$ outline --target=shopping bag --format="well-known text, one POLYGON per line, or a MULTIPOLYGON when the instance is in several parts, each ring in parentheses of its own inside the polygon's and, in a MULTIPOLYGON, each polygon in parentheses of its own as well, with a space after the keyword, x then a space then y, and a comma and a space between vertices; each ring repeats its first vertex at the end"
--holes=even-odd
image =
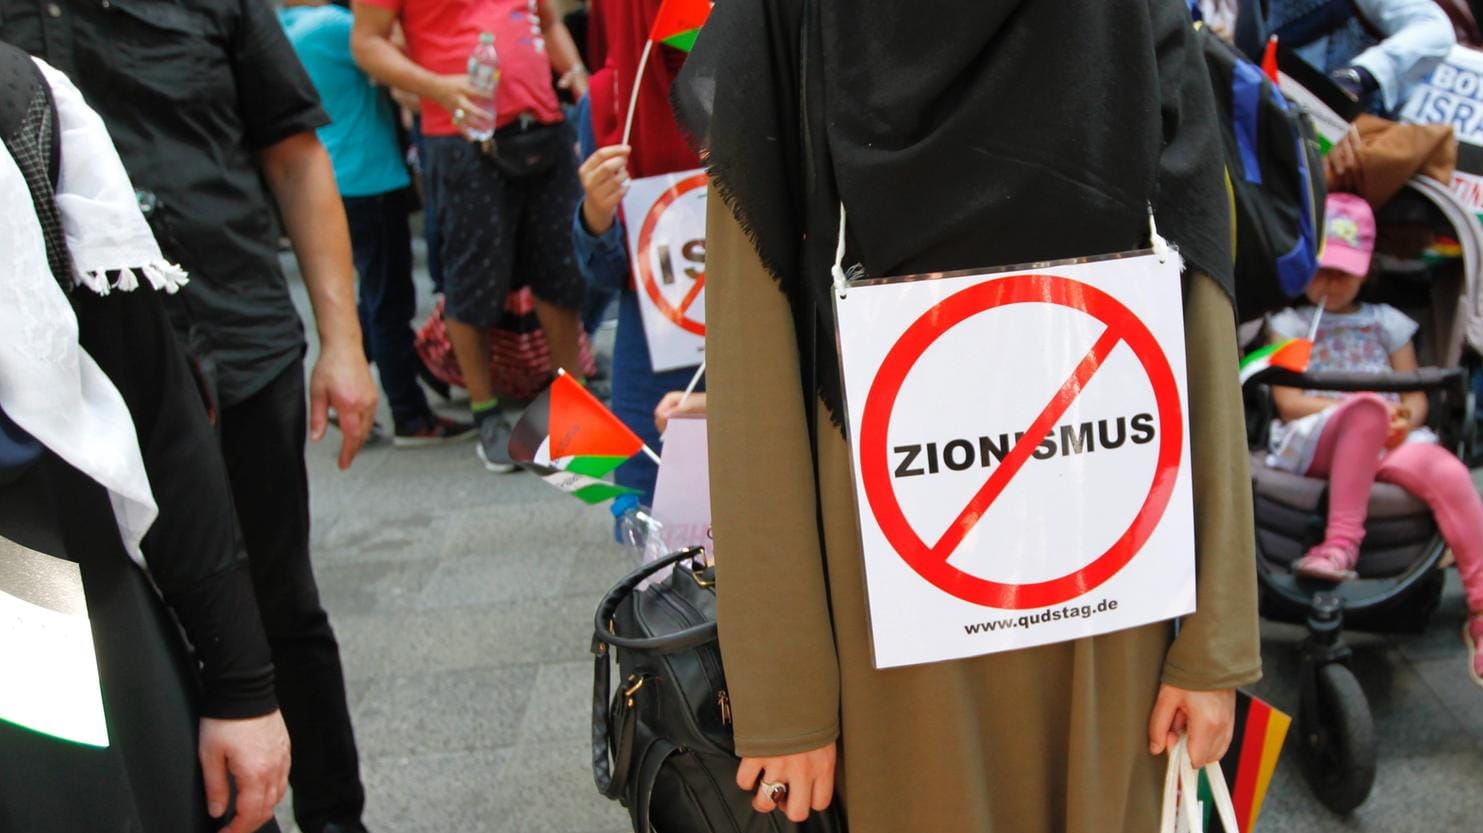
MULTIPOLYGON (((1195 770, 1190 763, 1187 746, 1187 735, 1182 734, 1174 747, 1169 751, 1161 815, 1160 833, 1209 833, 1205 823, 1200 787, 1200 771, 1195 770)), ((1203 768, 1209 787, 1210 798, 1226 833, 1239 833, 1235 812, 1219 763, 1212 763, 1203 768)))
MULTIPOLYGON (((546 388, 555 372, 546 338, 535 312, 534 296, 527 286, 508 292, 499 324, 490 332, 491 378, 493 393, 502 398, 528 402, 546 388)), ((466 387, 448 338, 444 321, 444 301, 439 298, 434 309, 417 333, 414 347, 422 361, 436 378, 452 386, 466 387)), ((591 376, 597 371, 590 343, 584 333, 579 335, 581 370, 584 376, 591 376)))

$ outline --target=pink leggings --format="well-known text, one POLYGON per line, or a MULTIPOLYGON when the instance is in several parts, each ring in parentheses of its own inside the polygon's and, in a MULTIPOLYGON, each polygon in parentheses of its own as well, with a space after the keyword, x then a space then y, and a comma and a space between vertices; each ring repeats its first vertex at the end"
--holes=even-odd
POLYGON ((1444 538, 1454 553, 1471 611, 1483 611, 1483 505, 1466 466, 1445 448, 1431 443, 1407 443, 1387 452, 1383 446, 1389 432, 1389 413, 1386 401, 1375 394, 1359 394, 1344 401, 1327 419, 1308 475, 1329 478, 1329 512, 1325 541, 1357 551, 1362 538, 1371 484, 1377 480, 1394 484, 1428 503, 1444 538))

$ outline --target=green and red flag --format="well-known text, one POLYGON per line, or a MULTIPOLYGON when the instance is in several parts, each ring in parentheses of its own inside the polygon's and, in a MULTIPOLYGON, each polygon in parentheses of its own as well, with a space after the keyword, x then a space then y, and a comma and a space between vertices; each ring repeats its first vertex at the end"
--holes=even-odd
POLYGON ((693 48, 700 30, 711 12, 713 3, 708 0, 664 0, 659 9, 650 33, 650 41, 662 43, 688 53, 693 48))
POLYGON ((531 403, 513 429, 509 444, 512 459, 548 483, 591 505, 634 491, 601 479, 644 448, 644 442, 588 391, 571 377, 563 373, 531 403))
POLYGON ((1294 338, 1265 346, 1246 355, 1240 362, 1240 381, 1243 386, 1255 376, 1271 368, 1279 368, 1301 373, 1306 371, 1313 348, 1313 340, 1294 338))
MULTIPOLYGON (((1255 830, 1258 818, 1291 722, 1291 717, 1244 691, 1238 690, 1233 740, 1221 763, 1221 770, 1230 792, 1240 833, 1255 830)), ((1225 831, 1218 814, 1210 812, 1214 805, 1203 769, 1199 789, 1201 799, 1207 811, 1204 829, 1209 833, 1238 833, 1238 831, 1225 831)))

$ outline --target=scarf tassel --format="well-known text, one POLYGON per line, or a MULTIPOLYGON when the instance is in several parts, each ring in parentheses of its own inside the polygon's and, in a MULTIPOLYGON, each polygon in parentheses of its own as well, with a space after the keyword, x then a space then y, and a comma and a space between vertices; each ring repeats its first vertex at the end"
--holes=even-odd
POLYGON ((176 294, 188 281, 187 272, 177 264, 173 264, 163 260, 147 264, 142 269, 145 276, 155 290, 163 290, 168 294, 176 294))
POLYGON ((117 280, 110 281, 109 270, 79 270, 76 276, 77 282, 101 296, 107 296, 112 291, 132 292, 140 287, 140 272, 155 291, 164 291, 168 294, 176 294, 188 281, 187 272, 178 265, 162 260, 134 268, 117 269, 117 280))
POLYGON ((79 270, 76 276, 79 283, 101 296, 107 296, 110 291, 110 284, 105 270, 93 270, 87 271, 79 270))

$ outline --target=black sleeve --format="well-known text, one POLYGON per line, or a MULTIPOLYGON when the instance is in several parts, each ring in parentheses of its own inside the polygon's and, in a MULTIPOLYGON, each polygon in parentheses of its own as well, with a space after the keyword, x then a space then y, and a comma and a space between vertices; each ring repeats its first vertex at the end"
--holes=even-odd
POLYGON ((80 344, 117 386, 131 412, 159 515, 141 544, 150 575, 179 621, 200 662, 203 687, 202 716, 228 719, 260 716, 276 709, 271 656, 257 609, 242 539, 236 520, 226 468, 192 374, 176 342, 158 295, 146 288, 100 296, 79 288, 71 300, 78 315, 80 344))
POLYGON ((260 150, 298 133, 312 130, 330 123, 315 89, 267 0, 239 0, 240 12, 230 50, 230 57, 237 90, 238 103, 249 145, 260 150))

